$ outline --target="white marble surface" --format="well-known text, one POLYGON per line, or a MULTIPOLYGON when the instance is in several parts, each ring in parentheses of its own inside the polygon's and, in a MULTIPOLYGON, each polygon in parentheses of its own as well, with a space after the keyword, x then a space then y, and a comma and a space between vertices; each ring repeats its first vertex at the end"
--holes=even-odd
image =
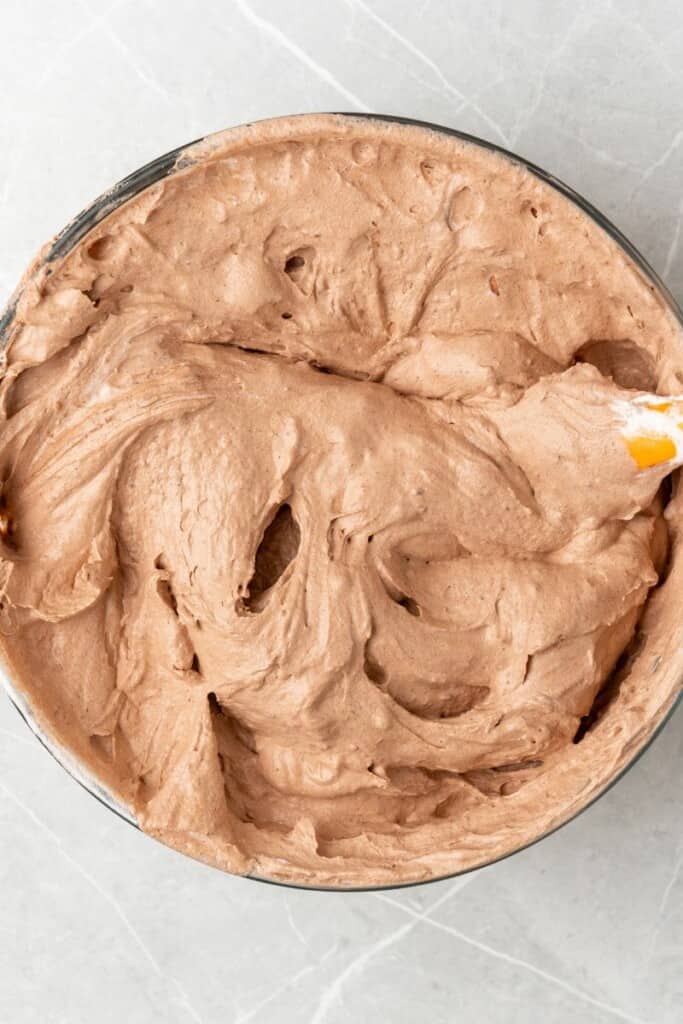
MULTIPOLYGON (((683 710, 635 769, 597 805, 553 837, 508 861, 463 879, 389 894, 324 894, 290 891, 221 875, 170 852, 121 822, 73 783, 37 744, 4 697, 0 702, 0 1024, 247 1024, 362 1024, 375 1020, 392 1024, 607 1024, 618 1021, 678 1024, 683 1018, 683 710)), ((211 3, 194 0, 3 0, 0 10, 0 305, 37 247, 101 190, 145 161, 187 140, 233 123, 293 111, 339 109, 393 112, 455 125, 516 149, 574 185, 615 220, 683 298, 683 20, 679 0, 552 1, 411 0, 239 0, 211 3)))

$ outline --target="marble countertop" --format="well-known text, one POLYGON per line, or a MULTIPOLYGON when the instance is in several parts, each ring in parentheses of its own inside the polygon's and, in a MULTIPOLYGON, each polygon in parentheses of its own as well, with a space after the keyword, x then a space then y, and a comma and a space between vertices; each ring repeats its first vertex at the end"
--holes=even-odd
MULTIPOLYGON (((381 894, 322 894, 283 889, 222 875, 171 852, 119 820, 77 786, 39 746, 4 696, 0 700, 0 1023, 5 1024, 363 1024, 374 1020, 396 1024, 611 1024, 678 1024, 683 1018, 683 708, 627 777, 589 811, 542 843, 491 868, 448 882, 381 894)), ((3 46, 0 83, 0 306, 36 249, 99 192, 137 166, 183 142, 234 123, 290 112, 343 109, 398 113, 459 127, 516 150, 570 183, 615 221, 683 300, 683 17, 678 0, 562 1, 327 0, 319 4, 270 0, 58 0, 5 0, 0 11, 3 46)))

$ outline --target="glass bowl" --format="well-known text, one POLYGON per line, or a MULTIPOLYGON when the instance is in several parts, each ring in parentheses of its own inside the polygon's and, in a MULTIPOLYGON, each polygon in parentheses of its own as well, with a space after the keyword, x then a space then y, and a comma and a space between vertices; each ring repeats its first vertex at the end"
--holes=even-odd
MULTIPOLYGON (((0 317, 0 356, 4 350, 24 282, 40 269, 61 259, 104 218, 145 189, 192 163, 191 147, 224 135, 221 131, 178 147, 148 163, 124 178, 92 202, 58 233, 30 266, 0 317)), ((336 117, 391 122, 435 131, 503 155, 557 191, 579 208, 618 244, 654 288, 683 329, 683 313, 668 289, 640 252, 608 219, 579 194, 559 179, 526 159, 495 144, 459 130, 428 122, 393 115, 335 112, 336 117)), ((636 763, 653 742, 683 700, 683 691, 675 695, 655 726, 621 769, 581 807, 535 838, 502 855, 465 869, 428 879, 370 886, 336 886, 308 885, 249 874, 245 877, 268 884, 292 888, 337 892, 382 891, 424 885, 457 877, 501 861, 534 845, 575 819, 609 791, 636 763)), ((139 826, 131 810, 115 798, 92 773, 39 722, 27 696, 15 687, 5 666, 0 661, 0 680, 14 706, 38 740, 67 772, 96 799, 135 828, 139 826)))

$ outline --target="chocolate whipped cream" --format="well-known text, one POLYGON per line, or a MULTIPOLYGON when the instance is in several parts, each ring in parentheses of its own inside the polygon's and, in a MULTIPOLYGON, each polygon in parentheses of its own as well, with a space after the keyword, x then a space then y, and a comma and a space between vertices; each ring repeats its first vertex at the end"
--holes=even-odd
POLYGON ((0 625, 11 674, 46 728, 133 811, 142 828, 172 846, 228 870, 305 883, 380 884, 440 876, 508 853, 566 819, 608 783, 649 736, 675 697, 682 668, 677 634, 683 604, 675 497, 666 505, 662 466, 638 472, 617 430, 609 402, 632 389, 681 392, 683 339, 663 300, 619 247, 583 212, 520 165, 485 149, 428 130, 338 116, 305 116, 232 130, 185 152, 179 170, 111 213, 64 258, 28 274, 10 332, 1 396, 2 543, 0 625))

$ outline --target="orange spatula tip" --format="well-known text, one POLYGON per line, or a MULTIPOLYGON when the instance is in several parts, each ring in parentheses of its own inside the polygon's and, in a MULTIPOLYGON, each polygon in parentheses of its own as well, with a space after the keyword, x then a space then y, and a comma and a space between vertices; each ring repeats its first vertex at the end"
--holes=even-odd
POLYGON ((676 457, 677 451, 675 443, 669 438, 665 437, 643 436, 625 437, 626 447, 639 469, 647 468, 667 462, 676 457))

